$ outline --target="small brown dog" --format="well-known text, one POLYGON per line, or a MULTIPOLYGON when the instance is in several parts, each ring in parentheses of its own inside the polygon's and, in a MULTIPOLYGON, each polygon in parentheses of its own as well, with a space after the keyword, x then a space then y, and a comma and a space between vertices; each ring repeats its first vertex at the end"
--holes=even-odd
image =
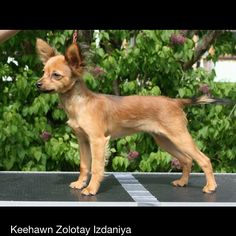
POLYGON ((201 152, 194 143, 187 129, 187 120, 182 108, 186 105, 214 103, 222 103, 223 100, 218 99, 214 99, 204 96, 194 99, 173 99, 161 96, 114 96, 94 93, 87 88, 82 78, 83 69, 82 60, 78 46, 74 43, 69 47, 64 55, 57 55, 54 49, 41 39, 37 39, 36 47, 39 55, 44 65, 43 77, 36 84, 39 89, 44 92, 54 92, 58 93, 62 104, 69 119, 67 122, 72 129, 78 139, 80 150, 80 175, 77 181, 70 183, 70 188, 83 189, 81 194, 88 195, 97 193, 104 174, 104 161, 106 147, 110 139, 112 139, 142 131, 150 133, 156 142, 162 148, 178 159, 183 169, 181 178, 172 182, 173 186, 183 186, 187 185, 192 165, 192 160, 196 161, 205 173, 206 179, 206 184, 202 192, 210 193, 216 190, 217 185, 214 177, 211 163, 208 157, 201 152), (87 183, 90 172, 92 176, 87 187, 87 183))

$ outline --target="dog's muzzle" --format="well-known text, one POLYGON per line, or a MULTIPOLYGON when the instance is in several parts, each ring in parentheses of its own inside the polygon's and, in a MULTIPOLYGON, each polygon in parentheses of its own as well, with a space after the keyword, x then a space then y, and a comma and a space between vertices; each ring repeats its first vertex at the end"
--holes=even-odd
POLYGON ((41 82, 36 82, 36 86, 39 90, 41 88, 42 84, 41 82))
POLYGON ((45 93, 50 93, 54 92, 54 89, 48 90, 42 89, 42 87, 43 83, 39 82, 35 82, 37 83, 35 84, 39 91, 45 93))

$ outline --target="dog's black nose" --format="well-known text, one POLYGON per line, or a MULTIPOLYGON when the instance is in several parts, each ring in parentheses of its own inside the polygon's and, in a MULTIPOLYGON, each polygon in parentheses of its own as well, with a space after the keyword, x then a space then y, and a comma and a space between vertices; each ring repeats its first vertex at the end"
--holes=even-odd
POLYGON ((40 88, 42 84, 41 82, 36 82, 37 89, 38 88, 40 88))

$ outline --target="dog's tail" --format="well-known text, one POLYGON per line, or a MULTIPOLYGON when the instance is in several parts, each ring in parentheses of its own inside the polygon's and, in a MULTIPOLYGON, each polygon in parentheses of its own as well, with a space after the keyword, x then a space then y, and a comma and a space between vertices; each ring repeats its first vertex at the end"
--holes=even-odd
POLYGON ((231 104, 234 102, 228 99, 212 98, 206 95, 202 95, 204 96, 190 98, 188 99, 176 99, 180 106, 192 105, 209 104, 220 104, 224 105, 231 104))

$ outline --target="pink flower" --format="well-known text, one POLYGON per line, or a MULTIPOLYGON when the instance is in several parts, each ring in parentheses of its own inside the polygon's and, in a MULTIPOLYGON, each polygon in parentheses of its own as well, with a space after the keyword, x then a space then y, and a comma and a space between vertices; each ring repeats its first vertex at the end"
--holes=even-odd
POLYGON ((172 158, 171 165, 173 169, 177 169, 178 170, 182 169, 182 167, 178 159, 174 158, 172 158))
POLYGON ((139 152, 135 151, 130 151, 128 155, 128 159, 131 160, 135 159, 135 158, 139 157, 139 152))
POLYGON ((210 89, 208 85, 206 84, 200 84, 199 87, 199 91, 203 93, 204 94, 210 95, 210 89))
POLYGON ((93 71, 95 75, 101 75, 105 73, 104 69, 100 67, 96 66, 98 67, 95 67, 93 71))
POLYGON ((176 45, 183 45, 184 44, 186 40, 185 36, 184 36, 181 34, 172 34, 170 38, 171 42, 176 45))
POLYGON ((52 136, 51 133, 47 132, 48 131, 43 131, 40 135, 40 136, 44 141, 48 141, 52 136))

